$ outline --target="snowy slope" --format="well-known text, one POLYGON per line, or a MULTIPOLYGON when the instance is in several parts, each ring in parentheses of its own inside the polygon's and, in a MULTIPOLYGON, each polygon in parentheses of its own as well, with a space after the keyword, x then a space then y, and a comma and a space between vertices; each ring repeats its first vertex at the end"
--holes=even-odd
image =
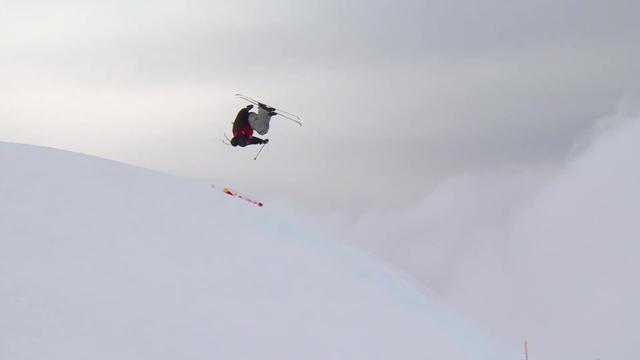
POLYGON ((51 149, 0 142, 0 359, 419 359, 503 359, 478 335, 414 289, 411 285, 370 258, 340 244, 316 237, 270 212, 204 187, 154 172, 88 156, 51 149))

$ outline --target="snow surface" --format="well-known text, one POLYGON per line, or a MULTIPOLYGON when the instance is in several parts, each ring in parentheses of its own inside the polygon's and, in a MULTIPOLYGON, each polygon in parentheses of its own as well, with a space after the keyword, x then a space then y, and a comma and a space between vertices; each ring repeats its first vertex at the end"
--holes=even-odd
POLYGON ((411 283, 368 256, 335 241, 318 237, 266 208, 260 208, 211 189, 159 173, 85 155, 26 145, 0 143, 0 359, 407 359, 506 359, 481 336, 438 304, 415 289, 411 283))

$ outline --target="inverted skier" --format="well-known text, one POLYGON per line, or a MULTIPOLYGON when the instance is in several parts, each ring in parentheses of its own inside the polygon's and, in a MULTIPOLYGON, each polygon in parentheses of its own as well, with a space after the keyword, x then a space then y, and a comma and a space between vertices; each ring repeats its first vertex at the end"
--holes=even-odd
POLYGON ((277 115, 274 108, 258 103, 258 113, 250 112, 254 105, 249 105, 243 108, 239 111, 233 124, 233 137, 230 141, 231 145, 235 147, 236 146, 244 147, 248 145, 262 144, 266 144, 270 141, 267 139, 263 139, 253 136, 254 129, 259 135, 266 135, 269 129, 270 120, 272 116, 277 115))

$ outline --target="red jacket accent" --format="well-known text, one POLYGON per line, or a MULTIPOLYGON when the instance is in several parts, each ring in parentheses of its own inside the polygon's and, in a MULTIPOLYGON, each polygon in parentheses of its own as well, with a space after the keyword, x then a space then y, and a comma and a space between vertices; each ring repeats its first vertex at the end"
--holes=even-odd
POLYGON ((251 139, 253 134, 253 130, 251 126, 248 123, 238 130, 233 132, 234 137, 240 135, 241 135, 247 138, 247 139, 251 139))

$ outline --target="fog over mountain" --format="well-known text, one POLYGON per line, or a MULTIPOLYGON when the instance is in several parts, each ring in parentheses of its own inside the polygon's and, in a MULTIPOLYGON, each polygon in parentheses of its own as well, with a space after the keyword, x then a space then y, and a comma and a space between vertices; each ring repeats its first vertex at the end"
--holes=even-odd
MULTIPOLYGON (((640 336, 634 327, 640 320, 640 292, 635 284, 640 265, 638 261, 640 230, 637 219, 640 212, 640 168, 637 164, 640 151, 640 118, 622 110, 620 114, 602 120, 593 129, 576 140, 574 149, 561 166, 518 168, 500 172, 472 172, 441 184, 415 208, 393 211, 371 211, 362 216, 341 212, 330 220, 330 232, 341 234, 346 240, 370 251, 394 266, 407 272, 487 330, 517 346, 525 337, 529 338, 532 353, 543 359, 630 359, 640 357, 637 346, 640 336)), ((400 186, 388 191, 403 191, 400 186)))

